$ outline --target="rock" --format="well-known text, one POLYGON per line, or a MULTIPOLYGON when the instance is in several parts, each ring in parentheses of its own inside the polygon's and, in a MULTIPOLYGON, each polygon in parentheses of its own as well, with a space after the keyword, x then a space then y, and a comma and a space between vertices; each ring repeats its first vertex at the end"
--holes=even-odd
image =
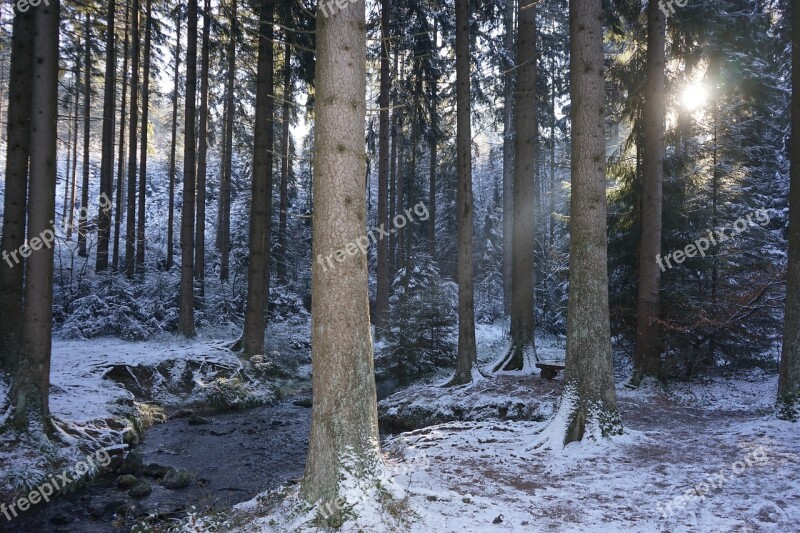
POLYGON ((188 418, 188 423, 190 426, 199 425, 203 425, 208 424, 211 422, 209 420, 194 414, 191 414, 188 418))
POLYGON ((72 518, 68 515, 64 513, 60 513, 55 515, 50 518, 50 522, 55 525, 66 525, 72 522, 72 518))
POLYGON ((303 398, 293 401, 293 405, 306 408, 310 408, 313 406, 312 402, 312 398, 303 398))
POLYGON ((132 451, 128 453, 123 461, 122 466, 118 469, 117 473, 122 474, 129 474, 138 475, 143 470, 143 463, 141 455, 137 451, 132 451))
POLYGON ((131 497, 136 498, 142 498, 148 496, 152 493, 152 486, 148 480, 139 480, 136 484, 132 486, 128 493, 131 497))
POLYGON ((181 409, 170 416, 170 419, 174 419, 187 418, 195 414, 194 413, 191 409, 181 409))
POLYGON ((170 469, 161 481, 162 486, 168 489, 174 490, 187 487, 190 483, 191 479, 191 475, 189 471, 180 467, 179 469, 170 469))
POLYGON ((119 476, 116 482, 118 488, 123 489, 128 489, 134 486, 139 480, 133 475, 129 474, 125 474, 120 476, 119 476))
POLYGON ((143 471, 144 475, 157 479, 163 478, 168 472, 171 468, 160 465, 156 463, 151 463, 145 466, 143 471))

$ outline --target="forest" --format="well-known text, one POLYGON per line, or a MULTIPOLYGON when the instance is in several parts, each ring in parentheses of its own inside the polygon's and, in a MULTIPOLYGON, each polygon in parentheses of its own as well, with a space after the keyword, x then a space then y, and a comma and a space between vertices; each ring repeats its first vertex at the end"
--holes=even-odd
POLYGON ((499 531, 663 532, 796 531, 800 515, 800 88, 800 2, 788 0, 12 0, 0 8, 0 532, 490 532, 499 531))

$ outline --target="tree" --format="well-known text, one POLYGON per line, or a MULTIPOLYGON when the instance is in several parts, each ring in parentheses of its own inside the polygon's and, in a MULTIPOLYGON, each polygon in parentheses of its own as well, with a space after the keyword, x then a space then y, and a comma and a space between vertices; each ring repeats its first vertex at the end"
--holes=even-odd
POLYGON ((203 25, 201 64, 201 79, 199 121, 199 132, 197 162, 197 202, 195 248, 195 276, 198 286, 198 296, 202 299, 205 292, 205 229, 206 207, 206 186, 208 139, 209 87, 209 72, 211 7, 210 0, 205 0, 203 12, 203 25))
MULTIPOLYGON (((27 233, 29 243, 35 248, 34 238, 40 241, 46 231, 53 232, 57 168, 57 140, 60 0, 51 0, 50 5, 42 4, 34 12, 33 67, 30 124, 30 190, 28 206, 27 233)), ((49 433, 51 429, 48 397, 52 331, 52 318, 54 251, 51 246, 45 246, 28 257, 25 264, 25 288, 21 339, 18 363, 14 373, 11 394, 14 426, 23 431, 49 433)))
POLYGON ((504 44, 506 57, 503 63, 505 70, 504 76, 503 143, 503 272, 504 306, 506 312, 510 312, 512 293, 513 223, 514 135, 513 131, 514 107, 514 56, 513 52, 514 42, 514 22, 515 0, 506 0, 505 6, 504 29, 505 33, 504 44))
POLYGON ((169 167, 169 190, 168 209, 167 242, 166 270, 171 270, 174 262, 174 216, 175 194, 176 157, 177 137, 177 129, 179 98, 180 67, 181 45, 181 18, 177 7, 173 12, 176 19, 176 40, 174 62, 175 60, 174 78, 174 88, 172 98, 172 117, 170 150, 169 167))
POLYGON ((139 173, 139 184, 138 188, 137 209, 136 250, 135 269, 140 275, 144 275, 145 261, 146 190, 147 178, 148 144, 149 101, 150 87, 152 15, 152 0, 145 0, 145 25, 143 80, 141 89, 142 103, 141 131, 139 173))
POLYGON ((78 236, 79 256, 88 258, 87 241, 90 168, 90 133, 91 111, 91 18, 88 11, 85 16, 84 31, 84 86, 84 111, 83 144, 82 179, 81 205, 78 236))
POLYGON ((507 356, 496 366, 494 370, 522 370, 531 355, 535 355, 534 281, 535 201, 537 182, 538 133, 537 112, 536 10, 534 1, 520 0, 518 16, 517 60, 519 64, 517 71, 517 88, 514 115, 515 123, 513 173, 513 204, 512 227, 513 231, 512 250, 511 347, 507 356))
POLYGON ((661 255, 662 223, 662 190, 664 175, 665 93, 665 52, 666 18, 657 2, 650 2, 648 13, 647 77, 644 88, 644 133, 642 162, 643 176, 640 243, 639 250, 639 285, 638 290, 636 343, 634 359, 635 366, 632 384, 638 385, 644 375, 658 376, 660 364, 659 315, 660 269, 655 259, 661 255))
POLYGON ((116 195, 114 224, 114 243, 112 259, 112 264, 115 270, 119 269, 120 246, 120 234, 123 215, 123 196, 125 180, 124 172, 125 168, 125 134, 127 111, 126 107, 127 103, 128 73, 129 48, 130 42, 129 35, 130 3, 126 0, 125 7, 123 51, 122 86, 120 118, 117 171, 116 195))
POLYGON ((111 225, 111 208, 105 203, 113 197, 114 147, 116 92, 116 56, 115 33, 116 0, 109 0, 107 10, 106 33, 106 58, 104 82, 101 166, 100 171, 100 204, 98 224, 98 244, 96 262, 96 270, 99 272, 107 270, 109 266, 109 241, 111 225))
POLYGON ((125 260, 125 274, 128 279, 132 279, 135 273, 136 216, 137 150, 138 100, 140 85, 139 67, 140 61, 140 0, 133 0, 130 23, 131 29, 131 94, 130 101, 128 169, 126 231, 125 260))
POLYGON ((287 249, 288 239, 287 235, 288 193, 288 185, 291 167, 291 135, 290 131, 292 87, 291 50, 288 31, 286 33, 284 47, 283 92, 281 149, 281 167, 279 213, 278 243, 276 253, 276 261, 279 283, 287 284, 287 249))
POLYGON ((194 267, 195 193, 196 165, 196 104, 197 80, 197 0, 189 0, 187 16, 187 73, 185 107, 183 198, 181 212, 181 269, 178 332, 187 337, 195 337, 194 317, 194 295, 193 291, 194 267))
POLYGON ((234 86, 236 66, 236 40, 238 32, 237 11, 237 0, 231 0, 229 11, 229 38, 226 51, 227 67, 225 90, 223 152, 218 211, 218 222, 217 245, 220 255, 220 278, 223 282, 229 278, 230 246, 230 213, 233 147, 234 103, 234 86))
POLYGON ((471 138, 470 60, 469 46, 470 38, 469 22, 470 16, 469 0, 456 0, 456 42, 455 46, 456 62, 457 133, 456 146, 456 163, 457 179, 456 208, 458 228, 458 265, 457 280, 459 288, 459 330, 457 364, 456 372, 451 384, 456 385, 470 383, 477 363, 474 314, 473 245, 472 241, 473 221, 471 138))
MULTIPOLYGON (((17 11, 14 16, 11 49, 7 134, 7 142, 2 239, 0 243, 0 250, 10 253, 21 248, 25 241, 25 226, 30 146, 30 128, 34 34, 33 15, 31 11, 24 13, 17 11)), ((0 264, 0 375, 12 372, 15 366, 19 337, 19 318, 22 314, 24 266, 4 259, 0 264)))
MULTIPOLYGON (((345 490, 341 485, 342 470, 346 469, 355 477, 369 483, 383 466, 379 448, 376 396, 369 318, 368 289, 368 268, 365 256, 356 255, 336 264, 336 269, 329 269, 322 261, 314 261, 312 269, 312 309, 313 409, 308 458, 302 485, 302 494, 307 501, 328 509, 345 490)), ((317 53, 316 72, 317 104, 313 231, 314 257, 324 256, 341 246, 342 242, 354 242, 364 235, 366 218, 364 178, 365 173, 366 59, 365 2, 360 0, 326 18, 320 13, 317 17, 317 53)), ((330 525, 342 522, 342 509, 335 505, 335 511, 328 521, 330 525)))
POLYGON ((270 153, 272 148, 273 58, 273 34, 274 2, 270 0, 260 0, 259 50, 258 55, 253 166, 252 193, 249 234, 250 252, 248 267, 248 290, 243 338, 245 355, 263 354, 264 342, 265 318, 264 308, 268 298, 268 291, 266 271, 269 267, 269 258, 268 254, 272 181, 272 158, 270 153))
POLYGON ((790 210, 789 257, 787 279, 787 292, 783 343, 780 367, 779 392, 779 401, 782 417, 789 419, 796 420, 799 414, 800 394, 800 7, 794 1, 791 6, 792 50, 792 94, 791 115, 790 210))
MULTIPOLYGON (((389 48, 390 28, 390 7, 389 0, 383 0, 381 6, 381 40, 379 114, 379 131, 378 192, 378 226, 385 224, 388 228, 389 222, 389 139, 390 120, 389 116, 390 96, 391 89, 389 48)), ((377 244, 377 254, 375 322, 376 338, 382 338, 388 320, 390 288, 389 269, 389 241, 385 239, 380 239, 377 244)))
POLYGON ((563 445, 586 438, 595 439, 621 433, 621 422, 616 406, 610 333, 608 294, 605 168, 605 110, 603 37, 601 0, 571 0, 570 5, 571 65, 572 137, 569 296, 568 306, 565 384, 559 410, 554 419, 556 440, 563 445))

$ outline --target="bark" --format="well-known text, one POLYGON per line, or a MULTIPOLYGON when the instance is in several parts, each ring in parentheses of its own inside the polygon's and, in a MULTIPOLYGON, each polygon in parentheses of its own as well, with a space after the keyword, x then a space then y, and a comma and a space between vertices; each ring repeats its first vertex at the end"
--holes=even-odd
POLYGON ((789 257, 787 279, 787 290, 783 345, 780 365, 779 400, 782 408, 781 417, 796 420, 800 414, 800 88, 800 33, 800 8, 796 3, 792 3, 791 13, 793 37, 792 54, 792 95, 790 185, 790 210, 789 257))
POLYGON ((452 381, 453 385, 470 383, 477 363, 474 314, 473 245, 472 238, 473 220, 471 141, 470 60, 469 46, 470 41, 469 21, 470 17, 469 0, 456 0, 456 87, 457 109, 456 169, 457 173, 456 210, 458 227, 458 267, 457 278, 459 289, 459 302, 458 307, 459 325, 458 351, 456 372, 452 381))
POLYGON ((194 294, 193 290, 194 270, 195 190, 196 168, 196 103, 197 81, 197 0, 189 0, 187 16, 187 73, 185 103, 183 195, 181 214, 181 271, 178 332, 187 337, 195 337, 194 314, 194 294))
POLYGON ((642 204, 639 255, 639 284, 638 288, 636 342, 634 361, 635 368, 632 383, 638 385, 644 375, 657 376, 659 372, 661 346, 659 338, 660 300, 660 268, 656 260, 661 253, 664 164, 665 149, 664 144, 665 120, 665 52, 666 18, 657 2, 651 2, 648 11, 648 30, 647 77, 644 88, 644 108, 643 113, 644 129, 642 204))
POLYGON ((149 91, 150 87, 152 7, 152 0, 145 0, 145 31, 143 61, 143 75, 141 92, 142 100, 142 106, 139 175, 139 180, 137 204, 138 211, 137 215, 136 248, 135 270, 139 275, 144 276, 145 262, 146 192, 148 152, 149 91))
POLYGON ((511 346, 508 355, 494 370, 522 370, 530 353, 535 351, 534 331, 535 327, 534 308, 535 267, 534 262, 535 226, 535 198, 538 185, 536 164, 538 153, 537 99, 536 94, 537 73, 536 50, 536 14, 535 3, 530 0, 520 0, 518 16, 519 26, 517 41, 517 91, 515 97, 515 117, 512 227, 513 231, 511 325, 511 346))
POLYGON ((125 19, 125 27, 123 47, 122 88, 119 135, 116 192, 114 224, 114 241, 112 263, 114 270, 119 270, 120 242, 120 233, 124 203, 123 198, 125 178, 124 174, 125 168, 125 134, 127 111, 128 67, 129 33, 130 6, 128 1, 126 0, 125 19))
POLYGON ((195 248, 195 266, 194 270, 198 288, 198 297, 203 299, 205 291, 205 229, 206 207, 206 188, 208 137, 209 70, 211 5, 209 0, 205 0, 203 12, 203 33, 202 40, 201 77, 199 120, 199 132, 197 162, 197 189, 196 198, 197 202, 195 248))
POLYGON ((166 270, 171 270, 174 263, 174 222, 175 188, 176 160, 178 108, 179 102, 180 61, 181 53, 181 19, 177 9, 174 11, 176 18, 176 36, 174 80, 174 88, 172 98, 172 118, 170 151, 169 168, 169 187, 168 214, 167 235, 166 270))
POLYGON ((2 237, 0 248, 4 253, 0 268, 0 374, 13 372, 15 366, 19 339, 19 318, 22 314, 24 265, 20 256, 16 262, 9 254, 20 249, 25 242, 25 234, 30 141, 31 98, 33 83, 34 16, 30 11, 25 13, 17 12, 13 21, 9 83, 9 94, 7 132, 7 142, 2 237))
MULTIPOLYGON (((400 112, 398 105, 398 100, 399 84, 395 84, 392 100, 391 143, 389 185, 389 222, 394 219, 396 212, 397 183, 398 167, 398 128, 400 112)), ((388 254, 389 272, 389 279, 390 287, 396 272, 396 236, 395 232, 391 232, 389 236, 389 250, 388 254)), ((394 50, 393 66, 394 78, 399 80, 399 46, 394 50)))
POLYGON ((284 46, 284 66, 282 124, 281 151, 282 162, 280 188, 280 203, 278 241, 276 262, 279 282, 285 285, 287 281, 287 242, 288 184, 291 166, 290 153, 290 133, 291 109, 290 102, 292 97, 291 64, 291 48, 286 34, 287 41, 284 46))
POLYGON ((506 313, 511 312, 512 284, 513 240, 513 205, 514 153, 514 132, 513 128, 514 108, 514 37, 514 18, 515 0, 506 0, 506 6, 504 22, 505 36, 504 46, 507 59, 504 63, 506 71, 504 75, 503 148, 503 268, 504 306, 506 313))
POLYGON ((335 503, 337 496, 344 495, 345 488, 341 486, 341 473, 345 468, 358 484, 375 484, 374 474, 383 467, 379 449, 376 397, 369 319, 367 258, 360 254, 349 256, 331 268, 323 258, 347 242, 352 242, 364 235, 366 214, 363 178, 365 174, 366 49, 365 2, 359 0, 328 18, 317 16, 317 107, 313 231, 314 261, 312 269, 312 345, 314 406, 309 444, 309 452, 301 491, 307 501, 333 511, 328 516, 328 526, 343 521, 341 506, 335 503))
MULTIPOLYGON (((439 122, 437 105, 438 93, 438 72, 433 74, 429 81, 430 85, 430 93, 431 97, 430 136, 429 140, 430 150, 429 185, 429 202, 428 209, 430 214, 428 224, 428 238, 429 254, 434 263, 437 263, 436 228, 436 213, 437 205, 436 201, 437 189, 437 163, 438 153, 437 149, 439 130, 438 122, 439 122)), ((438 38, 438 29, 437 25, 438 21, 434 20, 434 25, 432 39, 435 49, 438 38)))
MULTIPOLYGON (((42 4, 34 10, 33 71, 30 124, 30 186, 27 235, 32 247, 36 247, 33 239, 54 231, 55 201, 57 170, 57 140, 59 49, 59 0, 51 0, 50 5, 42 4)), ((12 385, 13 424, 22 431, 50 433, 51 426, 48 401, 50 358, 51 354, 54 250, 48 245, 32 253, 26 260, 25 271, 24 310, 22 316, 22 331, 19 358, 12 385)))
POLYGON ((77 89, 77 79, 79 75, 79 71, 76 67, 75 73, 76 81, 75 103, 72 123, 74 130, 72 149, 72 178, 70 200, 70 208, 67 227, 66 240, 71 241, 74 228, 74 214, 76 202, 77 186, 77 177, 78 131, 80 104, 80 98, 77 89))
POLYGON ((603 60, 603 37, 601 0, 571 0, 570 5, 570 50, 573 68, 570 81, 573 131, 571 173, 570 262, 565 387, 559 410, 566 411, 566 416, 560 418, 565 424, 559 437, 563 444, 583 440, 587 429, 597 431, 586 436, 590 438, 600 438, 621 432, 621 423, 617 409, 613 375, 608 299, 606 194, 605 187, 605 102, 603 60))
POLYGON ((108 0, 106 34, 106 59, 104 81, 102 140, 102 147, 100 177, 100 194, 98 228, 98 243, 96 263, 96 272, 106 271, 109 266, 109 241, 112 213, 110 207, 106 202, 113 198, 114 146, 116 94, 116 70, 115 27, 116 5, 115 0, 108 0))
POLYGON ((272 184, 272 159, 269 153, 272 147, 272 135, 273 47, 272 41, 273 37, 274 2, 270 0, 261 0, 260 9, 260 22, 255 121, 252 191, 249 237, 250 247, 250 255, 248 265, 248 291, 243 339, 245 354, 251 356, 263 353, 265 321, 264 310, 268 298, 267 294, 268 290, 265 274, 269 265, 268 249, 270 208, 272 184))
POLYGON ((91 19, 89 14, 85 14, 84 41, 84 114, 83 137, 82 184, 78 237, 78 255, 82 257, 88 257, 87 242, 88 211, 89 193, 90 169, 89 164, 90 156, 91 82, 91 19))
POLYGON ((133 278, 135 271, 136 207, 137 149, 138 99, 140 84, 139 72, 140 54, 140 33, 139 29, 140 9, 140 0, 133 0, 130 23, 131 27, 131 95, 130 102, 129 135, 128 172, 126 230, 125 263, 125 273, 129 280, 133 278))
MULTIPOLYGON (((382 0, 381 9, 381 57, 380 68, 379 121, 378 200, 377 225, 389 228, 389 148, 390 118, 389 114, 391 83, 389 39, 390 35, 390 0, 382 0)), ((375 312, 375 328, 376 338, 380 339, 384 336, 389 317, 389 302, 391 282, 389 278, 389 241, 385 239, 380 239, 377 244, 376 297, 375 312)))
POLYGON ((221 258, 220 278, 223 282, 229 278, 230 242, 230 211, 233 149, 233 126, 235 113, 234 104, 234 86, 236 66, 236 37, 238 33, 237 10, 237 0, 231 0, 229 19, 231 35, 227 47, 227 53, 228 67, 225 94, 225 121, 224 154, 222 167, 220 188, 218 236, 217 243, 221 258))

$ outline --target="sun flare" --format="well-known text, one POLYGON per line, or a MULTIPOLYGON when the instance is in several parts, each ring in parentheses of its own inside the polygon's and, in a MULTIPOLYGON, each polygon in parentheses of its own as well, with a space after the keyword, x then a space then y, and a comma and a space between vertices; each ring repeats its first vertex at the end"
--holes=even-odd
POLYGON ((708 96, 707 88, 701 83, 695 83, 688 86, 683 89, 680 100, 683 106, 690 111, 693 111, 704 105, 708 96))

